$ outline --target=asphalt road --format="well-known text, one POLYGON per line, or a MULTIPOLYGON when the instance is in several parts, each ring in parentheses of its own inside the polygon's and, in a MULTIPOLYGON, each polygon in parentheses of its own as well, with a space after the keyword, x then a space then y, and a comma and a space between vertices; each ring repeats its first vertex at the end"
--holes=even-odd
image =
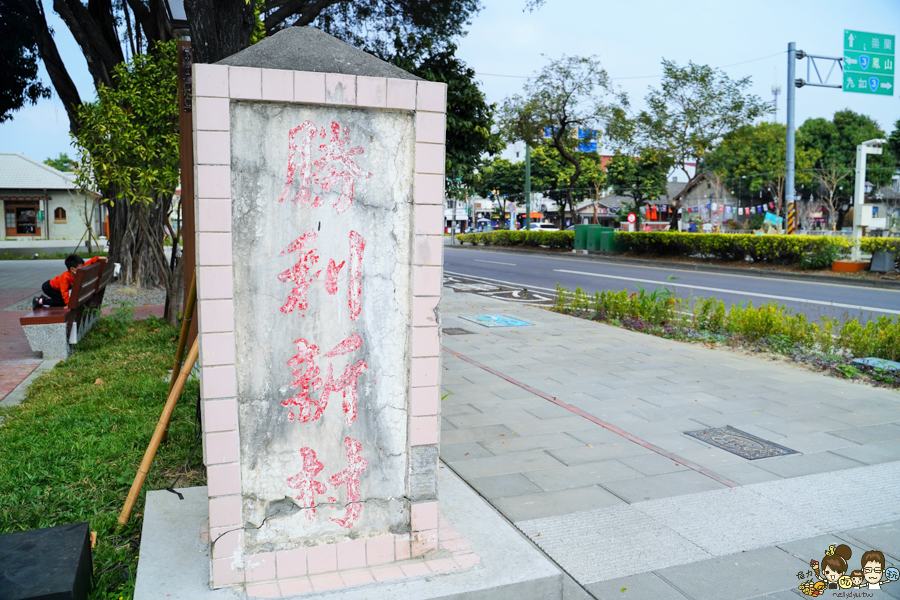
POLYGON ((598 262, 571 257, 541 256, 511 252, 480 251, 445 246, 444 267, 446 273, 482 279, 486 281, 519 285, 534 290, 555 291, 557 283, 573 291, 577 286, 589 293, 606 290, 621 290, 638 291, 640 286, 649 292, 658 288, 668 288, 681 297, 715 297, 725 301, 726 305, 752 302, 754 306, 768 302, 778 302, 815 320, 823 316, 843 320, 856 317, 865 320, 881 316, 894 317, 900 315, 900 290, 889 290, 828 283, 806 282, 783 279, 689 271, 666 267, 636 266, 598 262))

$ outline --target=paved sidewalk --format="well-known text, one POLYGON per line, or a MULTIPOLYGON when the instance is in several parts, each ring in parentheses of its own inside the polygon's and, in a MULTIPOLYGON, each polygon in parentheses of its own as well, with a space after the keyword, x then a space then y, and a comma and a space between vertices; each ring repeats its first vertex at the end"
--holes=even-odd
MULTIPOLYGON (((441 327, 467 329, 471 334, 443 336, 444 352, 441 458, 597 598, 797 598, 798 572, 807 570, 810 558, 821 562, 828 545, 846 543, 852 548, 851 569, 859 569, 861 552, 875 548, 887 554, 888 566, 900 566, 900 418, 900 393, 856 384, 761 359, 658 338, 521 305, 444 289, 441 327), (684 432, 728 425, 797 452, 751 461, 688 436, 684 432), (509 315, 535 325, 530 327, 487 328, 460 317, 487 314, 509 315)), ((900 598, 900 581, 872 594, 900 598)))

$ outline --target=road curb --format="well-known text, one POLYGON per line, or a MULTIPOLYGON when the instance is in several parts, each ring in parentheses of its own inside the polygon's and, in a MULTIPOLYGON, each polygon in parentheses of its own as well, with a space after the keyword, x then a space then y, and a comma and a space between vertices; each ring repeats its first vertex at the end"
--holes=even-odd
POLYGON ((574 258, 587 261, 629 265, 665 267, 682 270, 739 275, 754 277, 792 280, 799 282, 809 282, 883 289, 900 290, 900 281, 870 281, 845 278, 837 276, 819 275, 814 274, 802 275, 777 271, 766 271, 693 263, 684 263, 664 260, 642 259, 609 256, 601 254, 552 253, 538 250, 522 249, 513 249, 509 247, 491 247, 450 244, 445 244, 446 247, 476 251, 497 252, 508 252, 550 257, 574 258))

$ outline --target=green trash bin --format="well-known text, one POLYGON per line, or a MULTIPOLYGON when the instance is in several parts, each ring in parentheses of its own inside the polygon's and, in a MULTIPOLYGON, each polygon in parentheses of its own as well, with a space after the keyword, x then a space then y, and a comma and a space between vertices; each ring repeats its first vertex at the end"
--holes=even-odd
POLYGON ((575 225, 574 230, 574 250, 586 250, 587 238, 588 231, 593 225, 575 225))
POLYGON ((626 246, 616 239, 614 230, 609 230, 600 233, 599 248, 601 252, 623 252, 626 246))
POLYGON ((587 232, 585 249, 589 251, 601 251, 601 234, 605 232, 609 233, 613 231, 613 228, 596 225, 590 225, 587 232))

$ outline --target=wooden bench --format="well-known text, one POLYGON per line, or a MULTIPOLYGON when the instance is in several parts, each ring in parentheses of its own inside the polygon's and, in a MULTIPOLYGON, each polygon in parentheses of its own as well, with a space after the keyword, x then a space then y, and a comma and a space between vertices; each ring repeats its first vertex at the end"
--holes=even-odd
POLYGON ((51 307, 34 310, 21 317, 20 321, 32 350, 43 353, 43 358, 60 360, 68 357, 74 344, 79 342, 100 316, 100 310, 107 285, 114 275, 114 264, 101 261, 79 268, 76 272, 66 307, 51 307))

